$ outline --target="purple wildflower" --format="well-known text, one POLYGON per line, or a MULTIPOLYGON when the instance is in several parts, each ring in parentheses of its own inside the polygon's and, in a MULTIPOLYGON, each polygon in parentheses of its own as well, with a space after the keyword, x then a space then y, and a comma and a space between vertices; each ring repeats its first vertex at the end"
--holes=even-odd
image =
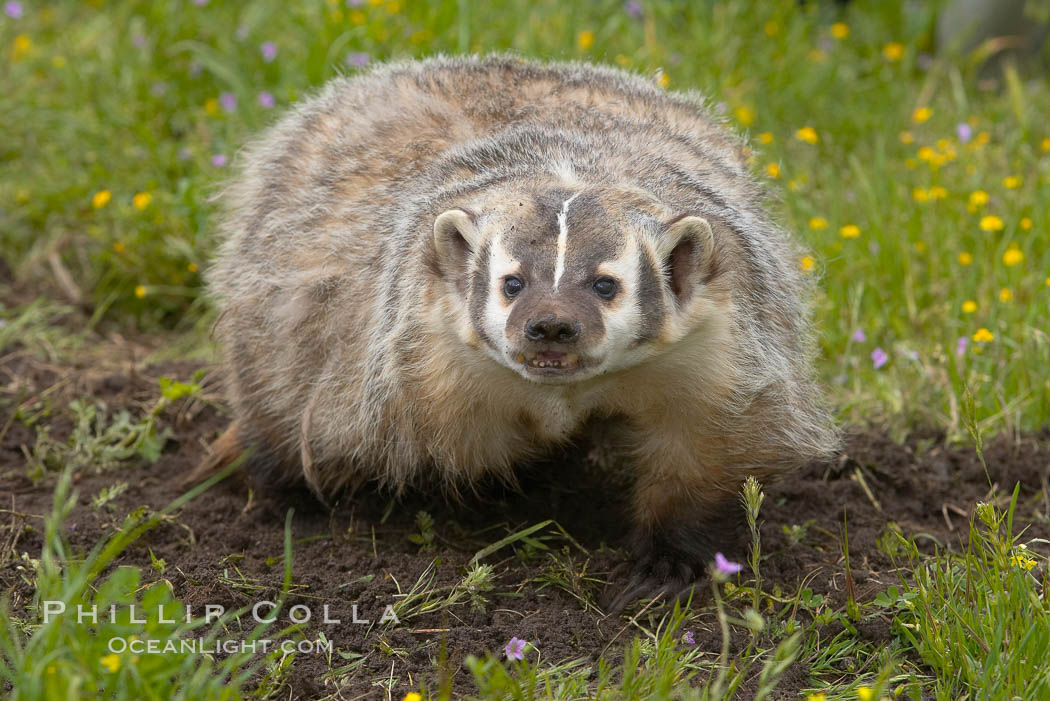
POLYGON ((212 165, 216 167, 224 167, 227 163, 227 159, 225 155, 220 153, 212 156, 211 161, 212 165))
POLYGON ((16 1, 4 2, 4 13, 9 17, 13 19, 21 19, 23 16, 23 9, 21 3, 16 1))
POLYGON ((347 7, 352 8, 357 7, 363 4, 365 0, 346 0, 347 7))
POLYGON ((879 369, 885 365, 888 361, 889 357, 885 351, 881 347, 877 347, 872 351, 870 356, 872 360, 875 369, 879 369))
POLYGON ((273 61, 277 54, 278 49, 275 43, 271 41, 266 41, 261 44, 260 49, 264 62, 268 63, 273 61))
POLYGON ((691 645, 696 645, 695 641, 694 636, 692 631, 687 631, 683 636, 683 641, 691 645))
POLYGON ((522 660, 524 657, 524 652, 527 642, 516 637, 512 637, 505 647, 505 654, 508 659, 513 660, 522 660))
POLYGON ((237 103, 236 97, 232 93, 224 92, 219 96, 219 101, 223 109, 228 112, 232 112, 236 109, 237 103))
POLYGON ((345 61, 348 66, 355 67, 362 67, 368 64, 370 60, 369 54, 362 52, 351 52, 346 56, 345 61))
POLYGON ((956 355, 960 357, 964 355, 968 348, 969 342, 969 338, 965 336, 962 336, 958 338, 956 345, 956 355))
POLYGON ((740 572, 743 567, 741 564, 727 560, 721 552, 717 552, 715 555, 715 564, 718 571, 725 575, 731 575, 740 572))
POLYGON ((269 91, 261 91, 258 96, 258 103, 261 107, 269 109, 275 106, 275 98, 269 91))
POLYGON ((852 341, 859 343, 864 343, 867 339, 865 332, 861 329, 857 329, 851 336, 852 341))
POLYGON ((906 348, 902 350, 902 354, 909 359, 914 362, 918 362, 920 357, 918 351, 911 349, 906 348))
POLYGON ((972 129, 968 123, 963 122, 956 125, 956 133, 960 143, 965 144, 971 140, 972 136, 972 129))
POLYGON ((641 5, 637 0, 629 0, 624 3, 624 11, 631 17, 637 20, 642 18, 643 12, 641 5))
POLYGON ((193 3, 198 6, 204 6, 208 4, 209 0, 193 0, 193 3))

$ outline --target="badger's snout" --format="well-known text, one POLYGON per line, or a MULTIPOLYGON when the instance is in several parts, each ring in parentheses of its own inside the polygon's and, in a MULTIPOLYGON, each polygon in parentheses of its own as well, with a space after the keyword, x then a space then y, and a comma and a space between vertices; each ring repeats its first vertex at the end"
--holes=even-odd
POLYGON ((581 327, 579 321, 573 320, 553 314, 547 314, 534 319, 530 318, 526 322, 524 328, 524 336, 531 341, 568 344, 573 343, 579 338, 581 327))

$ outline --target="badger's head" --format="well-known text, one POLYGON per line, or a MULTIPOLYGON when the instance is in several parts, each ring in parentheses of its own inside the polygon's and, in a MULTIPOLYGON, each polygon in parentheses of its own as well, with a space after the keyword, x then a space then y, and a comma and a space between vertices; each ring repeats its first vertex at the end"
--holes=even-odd
POLYGON ((647 194, 636 189, 592 186, 556 186, 525 191, 494 193, 437 215, 433 228, 435 267, 453 298, 459 336, 470 345, 480 345, 490 357, 529 380, 549 384, 574 382, 635 365, 696 327, 713 301, 704 294, 707 283, 717 272, 714 234, 708 221, 698 216, 674 213, 647 194))

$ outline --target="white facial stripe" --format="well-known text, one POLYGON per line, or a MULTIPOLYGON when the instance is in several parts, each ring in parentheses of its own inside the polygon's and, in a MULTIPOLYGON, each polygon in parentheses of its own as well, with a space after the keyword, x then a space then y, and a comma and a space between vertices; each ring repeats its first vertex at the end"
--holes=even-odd
POLYGON ((519 273, 519 264, 513 260, 502 245, 501 241, 497 238, 492 241, 489 264, 490 277, 485 308, 484 326, 487 336, 506 350, 506 324, 510 311, 508 307, 500 302, 500 282, 505 276, 519 273))
POLYGON ((567 238, 568 234, 567 225, 567 216, 569 207, 573 200, 580 195, 580 191, 573 195, 563 202, 562 208, 557 218, 559 229, 559 235, 557 245, 557 256, 555 266, 553 284, 553 289, 557 291, 560 278, 564 271, 564 262, 567 245, 567 238))
POLYGON ((639 256, 636 242, 631 241, 617 259, 602 262, 597 271, 599 275, 608 275, 620 281, 622 287, 620 294, 627 296, 614 309, 603 308, 603 316, 605 328, 605 337, 597 350, 597 354, 605 356, 608 360, 607 370, 613 370, 633 364, 636 354, 629 349, 642 322, 642 311, 639 296, 639 256))

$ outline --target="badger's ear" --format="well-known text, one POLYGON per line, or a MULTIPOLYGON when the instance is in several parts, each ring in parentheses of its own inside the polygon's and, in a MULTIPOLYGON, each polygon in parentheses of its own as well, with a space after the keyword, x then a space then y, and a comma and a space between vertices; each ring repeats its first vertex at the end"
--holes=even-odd
POLYGON ((480 239, 480 233, 473 216, 464 210, 459 208, 446 211, 439 215, 434 222, 433 236, 438 266, 442 274, 446 276, 454 275, 464 269, 471 253, 476 249, 480 239))
POLYGON ((704 276, 706 268, 712 263, 714 256, 714 234, 708 221, 698 216, 685 215, 673 219, 665 225, 659 248, 659 253, 664 267, 665 275, 672 292, 680 304, 687 303, 704 276))

